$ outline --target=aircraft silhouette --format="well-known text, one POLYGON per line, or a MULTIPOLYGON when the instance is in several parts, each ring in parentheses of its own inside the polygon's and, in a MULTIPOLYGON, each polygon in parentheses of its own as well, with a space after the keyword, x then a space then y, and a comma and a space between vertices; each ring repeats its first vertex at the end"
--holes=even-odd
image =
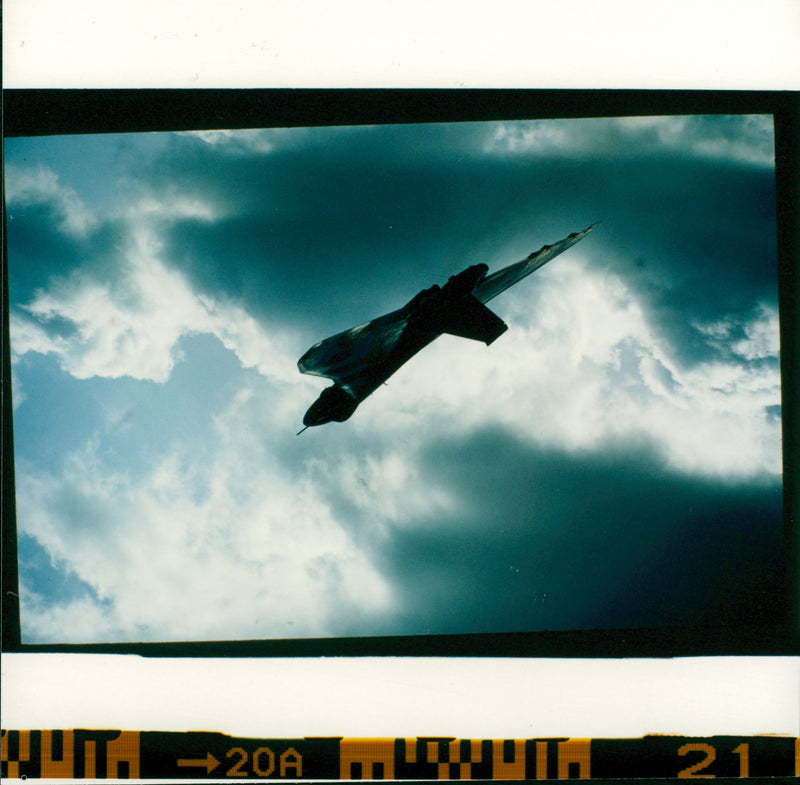
POLYGON ((308 409, 303 419, 304 429, 334 421, 343 422, 353 414, 357 406, 413 356, 443 333, 481 341, 489 345, 508 329, 506 323, 486 307, 485 303, 581 240, 595 227, 596 223, 580 232, 573 233, 553 245, 546 245, 522 260, 490 275, 486 264, 473 265, 454 276, 442 287, 435 285, 420 292, 402 308, 315 343, 297 362, 302 373, 325 377, 334 381, 308 409))

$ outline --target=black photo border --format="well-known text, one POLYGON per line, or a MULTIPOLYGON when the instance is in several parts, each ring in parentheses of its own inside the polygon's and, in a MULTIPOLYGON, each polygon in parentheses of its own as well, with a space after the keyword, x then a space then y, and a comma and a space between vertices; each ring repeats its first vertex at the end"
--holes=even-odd
POLYGON ((774 118, 775 134, 783 443, 783 507, 786 562, 784 622, 773 626, 656 628, 650 629, 523 632, 518 633, 152 643, 62 644, 24 644, 21 639, 14 481, 13 415, 10 388, 11 371, 8 308, 6 217, 3 213, 2 518, 2 653, 79 653, 134 654, 149 657, 310 657, 322 656, 553 657, 607 658, 713 656, 791 656, 800 654, 800 577, 796 515, 798 510, 798 378, 800 363, 798 308, 800 141, 800 93, 780 91, 716 91, 456 89, 14 89, 3 91, 3 132, 4 138, 45 135, 283 127, 662 115, 769 114, 774 118))

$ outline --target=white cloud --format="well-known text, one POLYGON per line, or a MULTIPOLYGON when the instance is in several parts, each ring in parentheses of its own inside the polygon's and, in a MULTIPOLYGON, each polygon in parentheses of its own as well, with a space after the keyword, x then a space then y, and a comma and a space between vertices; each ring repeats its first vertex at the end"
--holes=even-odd
MULTIPOLYGON (((25 307, 26 315, 16 313, 11 316, 15 355, 20 356, 27 352, 54 353, 66 372, 81 380, 95 376, 112 378, 127 377, 163 382, 168 379, 177 359, 177 344, 182 336, 197 333, 212 333, 235 353, 245 367, 254 367, 267 376, 294 381, 297 375, 295 361, 289 357, 286 335, 268 334, 239 304, 197 295, 183 274, 168 267, 161 259, 157 234, 144 223, 131 231, 129 246, 120 252, 118 279, 112 284, 80 271, 37 292, 32 302, 25 307), (52 329, 52 325, 65 323, 71 328, 65 332, 52 329)), ((180 213, 205 214, 197 205, 178 201, 169 208, 180 213)), ((161 221, 165 216, 152 205, 145 205, 145 212, 158 213, 161 221)))
MULTIPOLYGON (((14 351, 54 353, 65 370, 77 378, 126 376, 164 383, 176 365, 181 337, 199 333, 213 334, 248 368, 256 368, 264 378, 248 382, 213 421, 213 440, 201 453, 176 441, 147 474, 136 477, 110 469, 91 440, 49 475, 22 469, 17 480, 20 530, 36 539, 58 563, 92 586, 97 596, 48 605, 27 587, 23 617, 26 634, 43 639, 119 638, 176 639, 344 634, 364 620, 390 614, 394 596, 369 555, 389 526, 412 526, 424 517, 457 512, 459 502, 419 472, 419 452, 433 440, 497 424, 533 444, 567 450, 595 450, 612 440, 653 440, 676 469, 705 475, 744 476, 780 472, 780 427, 764 410, 781 402, 777 372, 756 361, 777 354, 777 313, 766 308, 744 327, 745 338, 731 344, 732 320, 698 326, 711 339, 726 343, 743 360, 682 367, 621 279, 591 268, 574 252, 492 305, 512 326, 491 348, 445 335, 414 359, 361 406, 351 421, 312 430, 317 442, 294 473, 279 461, 297 426, 298 395, 311 402, 321 383, 297 373, 294 336, 266 330, 236 302, 197 295, 184 275, 169 266, 159 242, 159 228, 174 218, 213 221, 220 209, 194 197, 175 193, 160 197, 144 194, 118 215, 130 229, 113 284, 82 271, 37 293, 24 314, 13 314, 14 351), (353 531, 351 521, 339 521, 328 491, 332 488, 373 524, 368 532, 353 531), (343 438, 370 445, 366 450, 325 453, 325 446, 343 438)), ((64 215, 63 230, 84 235, 94 224, 74 196, 46 174, 17 181, 16 201, 49 199, 64 215)), ((516 151, 537 145, 543 149, 568 141, 556 125, 539 134, 515 127, 497 141, 516 151)), ((682 124, 655 126, 662 143, 681 140, 682 124)), ((125 411, 109 413, 109 424, 123 428, 125 411)))
MULTIPOLYGON (((609 273, 594 271, 577 256, 560 261, 537 279, 535 289, 492 304, 511 324, 510 330, 488 349, 481 344, 443 336, 418 356, 376 393, 382 400, 359 410, 360 427, 402 430, 411 411, 421 433, 456 432, 498 423, 534 443, 572 450, 593 450, 612 440, 648 439, 659 445, 670 464, 679 470, 713 476, 746 476, 781 473, 780 425, 766 416, 766 408, 780 403, 780 378, 775 367, 739 362, 709 361, 688 369, 680 367, 666 338, 651 326, 624 282, 609 273)), ((744 327, 749 340, 733 347, 744 359, 777 355, 777 314, 765 310, 744 327)))
POLYGON ((735 352, 748 360, 758 359, 777 356, 779 351, 779 318, 776 309, 761 305, 760 315, 753 321, 745 325, 746 339, 735 342, 732 347, 735 352))
MULTIPOLYGON (((13 320, 15 354, 55 353, 64 370, 79 380, 97 376, 165 382, 178 359, 178 343, 184 335, 206 333, 216 336, 247 367, 258 368, 271 390, 244 388, 214 420, 212 442, 200 455, 196 447, 171 439, 170 451, 143 477, 111 469, 97 438, 61 457, 62 467, 43 474, 20 466, 17 483, 20 529, 44 547, 55 565, 91 586, 95 596, 50 603, 26 587, 23 612, 26 636, 51 640, 235 638, 345 634, 353 620, 385 609, 391 603, 390 590, 333 514, 308 475, 289 476, 273 455, 275 434, 294 439, 298 390, 313 392, 318 385, 297 373, 296 350, 288 336, 266 331, 236 302, 195 294, 186 277, 163 262, 158 228, 175 217, 212 220, 216 213, 202 201, 173 195, 169 200, 142 195, 120 213, 129 230, 111 281, 100 279, 89 267, 48 283, 13 320)), ((125 412, 108 412, 109 423, 120 432, 125 412)))
POLYGON ((19 407, 27 398, 27 396, 20 380, 12 374, 11 385, 11 389, 13 410, 16 411, 19 407))
POLYGON ((92 442, 69 456, 61 473, 35 476, 23 470, 17 480, 20 531, 35 538, 58 564, 92 587, 98 598, 45 603, 29 589, 22 603, 25 636, 54 640, 140 639, 161 640, 290 637, 344 634, 355 620, 391 609, 391 591, 362 551, 336 519, 309 476, 290 476, 273 458, 267 437, 273 412, 259 403, 255 393, 244 389, 215 420, 215 441, 202 456, 178 445, 152 471, 138 479, 107 469, 92 442))
POLYGON ((719 346, 725 345, 742 358, 749 361, 778 356, 780 343, 779 320, 778 310, 771 306, 760 304, 756 313, 752 319, 741 327, 745 334, 744 338, 736 339, 737 331, 740 327, 739 323, 729 318, 725 318, 710 322, 694 320, 691 325, 706 337, 709 343, 719 346))
POLYGON ((747 115, 729 118, 734 132, 697 139, 695 143, 695 150, 698 154, 709 157, 730 159, 753 165, 774 166, 774 129, 771 116, 747 115))
MULTIPOLYGON (((266 128, 261 129, 211 130, 180 132, 176 135, 198 141, 213 146, 222 153, 233 156, 268 155, 279 149, 296 148, 307 143, 310 136, 315 135, 315 128, 266 128)), ((329 139, 352 131, 347 127, 340 128, 327 128, 324 132, 329 139)), ((365 127, 359 127, 360 131, 365 127)))
MULTIPOLYGON (((493 304, 512 326, 492 347, 447 336, 438 339, 367 400, 348 423, 324 426, 301 438, 316 440, 293 470, 281 460, 296 427, 298 385, 308 381, 309 403, 320 382, 297 375, 293 357, 275 350, 287 376, 252 377, 213 420, 212 441, 199 452, 177 442, 145 476, 134 477, 109 469, 93 442, 71 455, 60 472, 39 476, 22 470, 18 480, 20 530, 38 540, 55 561, 92 586, 99 599, 66 600, 49 607, 28 590, 23 613, 26 635, 42 638, 191 639, 358 634, 394 611, 392 590, 370 557, 390 529, 459 513, 459 501, 419 471, 419 453, 433 440, 464 435, 480 427, 499 425, 533 444, 569 450, 595 450, 612 440, 653 440, 673 467, 688 473, 734 477, 780 472, 780 425, 765 416, 765 407, 780 403, 778 373, 758 363, 716 361, 682 369, 620 278, 591 269, 578 254, 542 272, 526 291, 512 293, 493 304), (338 494, 369 526, 343 519, 330 501, 338 494), (355 440, 343 451, 342 440, 355 440)), ((156 302, 161 290, 180 313, 193 315, 159 327, 176 337, 185 324, 204 325, 249 364, 269 355, 269 342, 235 305, 192 300, 185 283, 148 257, 140 302, 156 302)), ((775 349, 776 313, 764 308, 744 329, 749 341, 740 355, 761 357, 775 349)), ((708 328, 726 338, 731 331, 720 324, 708 328)), ((167 342, 153 350, 168 358, 167 342)))
POLYGON ((206 144, 214 146, 228 154, 237 155, 263 155, 272 153, 277 148, 272 138, 272 132, 268 129, 245 129, 243 130, 218 130, 182 132, 178 135, 196 139, 206 144))
POLYGON ((41 167, 35 169, 19 167, 9 163, 5 167, 6 199, 11 221, 13 218, 13 209, 30 205, 49 205, 60 219, 58 228, 65 235, 81 239, 87 237, 88 233, 97 224, 97 219, 84 204, 73 188, 61 184, 57 175, 49 169, 41 167))
MULTIPOLYGON (((177 136, 184 136, 196 139, 212 146, 226 146, 238 140, 252 140, 254 132, 258 136, 262 135, 260 131, 253 132, 228 130, 206 130, 204 131, 197 131, 179 132, 177 136)), ((271 145, 268 145, 267 151, 272 149, 271 145)))
POLYGON ((689 117, 681 115, 673 116, 637 116, 614 119, 610 121, 615 127, 627 133, 641 137, 646 134, 650 135, 662 145, 666 147, 675 147, 683 141, 689 122, 689 117))
POLYGON ((485 152, 499 154, 611 157, 635 149, 641 153, 652 150, 673 152, 688 156, 734 160, 752 165, 774 166, 774 138, 771 116, 739 115, 714 119, 706 123, 704 117, 684 116, 651 116, 587 119, 580 122, 569 120, 546 120, 503 123, 497 125, 485 146, 485 152))
POLYGON ((219 214, 212 205, 202 199, 178 192, 158 197, 153 194, 146 194, 127 207, 128 219, 134 225, 148 218, 163 222, 178 219, 192 219, 209 222, 219 218, 219 214))
POLYGON ((89 597, 68 600, 55 604, 45 601, 22 579, 20 583, 21 604, 23 609, 24 641, 39 642, 43 641, 66 642, 67 637, 70 642, 104 641, 117 639, 124 635, 124 629, 115 626, 115 619, 107 606, 89 597))
POLYGON ((570 126, 560 121, 534 121, 526 123, 500 123, 495 129, 486 147, 487 152, 503 151, 512 153, 553 152, 572 142, 569 131, 570 126))
MULTIPOLYGON (((348 451, 333 462, 325 457, 311 459, 308 464, 312 476, 318 481, 337 489, 369 523, 371 536, 380 536, 387 526, 412 526, 419 520, 441 519, 459 511, 461 502, 446 489, 438 486, 422 474, 417 451, 424 440, 410 439, 401 444, 393 444, 391 451, 370 450, 348 451)), ((374 443, 381 445, 381 434, 374 434, 374 443)))

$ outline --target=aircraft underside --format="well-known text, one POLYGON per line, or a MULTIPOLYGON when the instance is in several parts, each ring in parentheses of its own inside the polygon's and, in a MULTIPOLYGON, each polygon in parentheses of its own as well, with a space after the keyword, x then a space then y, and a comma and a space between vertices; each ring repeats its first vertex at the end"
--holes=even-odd
POLYGON ((443 333, 480 341, 489 345, 508 329, 504 321, 484 304, 580 240, 593 229, 594 225, 578 233, 574 233, 553 245, 547 245, 521 261, 488 275, 488 265, 482 264, 472 265, 451 278, 443 287, 435 285, 420 292, 402 308, 319 342, 309 349, 298 362, 300 372, 329 378, 335 383, 324 390, 302 418, 305 427, 345 421, 353 414, 358 405, 413 356, 443 333))

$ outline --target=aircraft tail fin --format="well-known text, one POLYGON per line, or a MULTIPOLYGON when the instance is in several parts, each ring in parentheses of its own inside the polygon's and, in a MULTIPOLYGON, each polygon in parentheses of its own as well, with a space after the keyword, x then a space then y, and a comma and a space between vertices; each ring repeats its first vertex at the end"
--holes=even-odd
POLYGON ((443 332, 460 337, 481 341, 489 345, 508 329, 507 324, 492 311, 472 295, 454 300, 449 300, 444 308, 443 319, 443 332))

